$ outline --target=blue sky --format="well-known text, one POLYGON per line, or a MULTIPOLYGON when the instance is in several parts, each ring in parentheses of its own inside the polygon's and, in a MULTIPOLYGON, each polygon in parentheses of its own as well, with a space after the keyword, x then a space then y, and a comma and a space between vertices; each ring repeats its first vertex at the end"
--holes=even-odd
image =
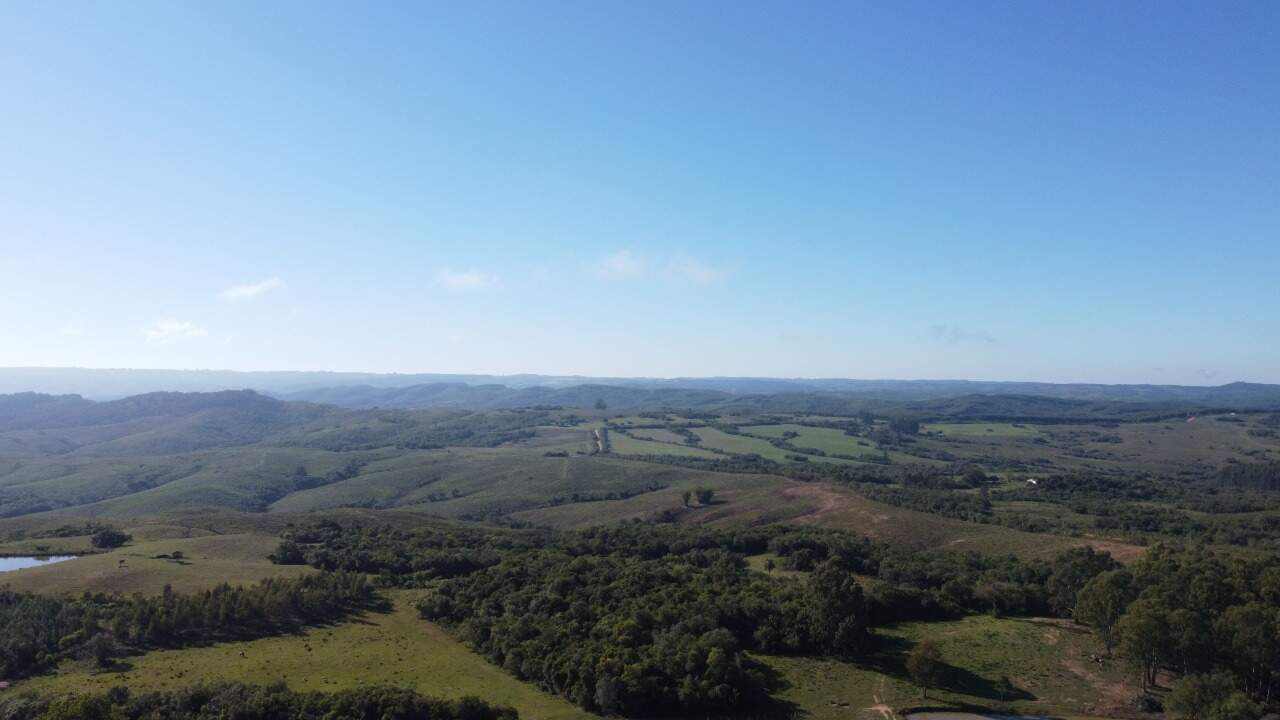
POLYGON ((841 376, 1215 384, 1235 380, 1280 381, 1280 3, 972 2, 966 3, 590 2, 442 3, 0 3, 0 365, 675 375, 841 376))

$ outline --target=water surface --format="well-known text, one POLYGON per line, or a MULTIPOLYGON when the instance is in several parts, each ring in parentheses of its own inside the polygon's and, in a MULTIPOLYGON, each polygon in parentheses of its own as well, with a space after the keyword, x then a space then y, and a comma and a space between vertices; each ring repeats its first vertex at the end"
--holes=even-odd
POLYGON ((0 557, 0 572, 5 572, 46 565, 73 559, 76 556, 63 556, 53 555, 48 556, 4 557, 0 557))

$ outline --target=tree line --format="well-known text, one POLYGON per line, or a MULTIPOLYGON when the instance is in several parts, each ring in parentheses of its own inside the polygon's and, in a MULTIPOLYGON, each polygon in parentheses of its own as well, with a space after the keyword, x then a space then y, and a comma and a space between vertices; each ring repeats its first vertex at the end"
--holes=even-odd
POLYGON ((463 720, 518 720, 515 709, 495 706, 475 697, 447 700, 425 697, 410 689, 380 686, 357 688, 330 693, 293 691, 281 683, 263 686, 231 682, 192 685, 183 689, 132 694, 126 687, 117 687, 103 693, 76 694, 63 697, 42 697, 26 695, 0 701, 0 718, 7 720, 225 720, 230 717, 239 720, 463 720))
POLYGON ((218 640, 245 639, 293 631, 301 627, 334 621, 378 602, 372 585, 361 575, 342 573, 320 573, 293 579, 270 579, 249 587, 233 587, 223 584, 203 592, 179 595, 166 586, 159 596, 86 593, 74 599, 0 590, 0 677, 21 678, 49 670, 65 658, 86 658, 105 666, 126 653, 148 649, 181 647, 218 640))

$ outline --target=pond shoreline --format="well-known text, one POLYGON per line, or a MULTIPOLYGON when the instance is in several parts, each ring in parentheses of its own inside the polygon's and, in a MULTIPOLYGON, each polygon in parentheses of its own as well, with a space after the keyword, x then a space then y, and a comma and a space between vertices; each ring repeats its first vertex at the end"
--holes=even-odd
POLYGON ((36 568, 77 559, 78 555, 64 554, 51 554, 49 555, 31 555, 0 557, 0 574, 32 568, 36 568))

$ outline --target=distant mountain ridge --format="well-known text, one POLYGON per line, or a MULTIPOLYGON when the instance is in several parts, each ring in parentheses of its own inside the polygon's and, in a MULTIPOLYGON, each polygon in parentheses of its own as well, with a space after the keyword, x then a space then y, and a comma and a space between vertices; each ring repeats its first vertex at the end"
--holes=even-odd
POLYGON ((1056 383, 1006 381, 809 379, 734 377, 678 378, 600 378, 544 375, 388 374, 329 372, 248 372, 193 370, 108 370, 69 368, 0 368, 0 393, 40 392, 56 395, 74 394, 93 399, 108 400, 161 391, 198 392, 250 389, 286 399, 318 402, 353 408, 381 406, 403 408, 450 407, 477 409, 552 404, 587 406, 594 402, 593 392, 611 396, 602 398, 620 408, 664 404, 691 407, 728 400, 729 396, 801 394, 820 394, 849 399, 896 401, 925 401, 976 395, 1012 395, 1084 401, 1187 404, 1240 409, 1280 408, 1280 385, 1239 382, 1216 386, 1056 383))

